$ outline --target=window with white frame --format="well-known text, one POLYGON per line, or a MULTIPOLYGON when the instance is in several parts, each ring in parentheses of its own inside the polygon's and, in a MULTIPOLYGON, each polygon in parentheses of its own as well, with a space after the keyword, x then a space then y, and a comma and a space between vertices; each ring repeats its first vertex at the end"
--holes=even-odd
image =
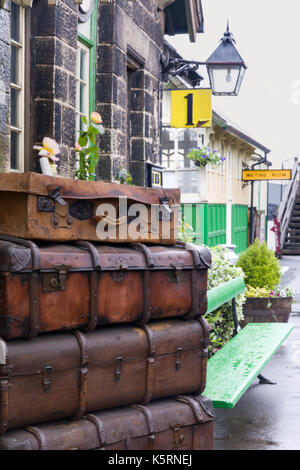
POLYGON ((78 41, 77 48, 77 104, 76 108, 77 114, 77 134, 82 130, 84 125, 81 121, 82 116, 88 119, 89 113, 89 106, 90 88, 89 79, 90 57, 90 49, 86 46, 80 41, 78 41))
POLYGON ((11 103, 11 120, 10 124, 11 138, 11 152, 10 165, 12 171, 24 171, 24 112, 25 102, 24 93, 25 71, 25 9, 20 5, 12 1, 11 6, 11 74, 10 81, 11 103))

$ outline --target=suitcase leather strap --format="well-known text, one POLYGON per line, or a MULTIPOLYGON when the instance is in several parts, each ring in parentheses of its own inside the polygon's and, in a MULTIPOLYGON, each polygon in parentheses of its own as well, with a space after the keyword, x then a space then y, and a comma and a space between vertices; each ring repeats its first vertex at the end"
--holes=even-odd
POLYGON ((131 408, 135 409, 141 412, 144 416, 148 427, 149 435, 149 450, 153 450, 155 437, 155 429, 152 414, 150 410, 146 407, 142 405, 132 405, 131 408))
POLYGON ((198 423, 200 423, 204 421, 204 417, 200 403, 197 400, 192 397, 188 396, 177 396, 176 398, 176 402, 177 401, 188 404, 192 410, 196 420, 197 420, 198 423))
POLYGON ((131 243, 130 246, 131 247, 137 250, 142 252, 146 260, 146 263, 148 268, 152 268, 155 266, 152 254, 150 249, 145 244, 141 243, 131 243))
POLYGON ((1 378, 0 381, 0 435, 4 434, 6 432, 8 425, 8 398, 9 382, 8 378, 1 378))
POLYGON ((185 320, 189 320, 193 319, 197 316, 206 313, 204 312, 200 312, 200 298, 198 290, 198 286, 200 274, 199 268, 203 267, 202 266, 202 259, 199 252, 194 246, 190 244, 185 242, 177 241, 176 246, 190 251, 192 255, 194 264, 194 268, 192 271, 191 289, 192 307, 190 312, 186 315, 184 317, 185 320))
POLYGON ((26 431, 34 435, 34 436, 38 442, 39 448, 39 450, 47 450, 47 442, 46 437, 43 431, 36 427, 30 426, 25 428, 26 431))
POLYGON ((201 386, 197 392, 199 394, 203 393, 205 389, 206 385, 206 375, 207 367, 208 351, 208 347, 210 343, 210 328, 207 322, 202 316, 198 316, 195 320, 199 322, 202 328, 203 336, 202 342, 201 359, 200 382, 201 386))
MULTIPOLYGON (((144 281, 143 294, 144 294, 142 318, 137 322, 140 325, 144 325, 150 320, 151 314, 151 310, 150 287, 150 272, 146 269, 144 272, 144 281)), ((151 251, 147 246, 142 243, 133 243, 129 245, 134 249, 142 252, 144 256, 146 261, 147 267, 151 269, 155 266, 153 258, 151 251)))
POLYGON ((142 328, 146 335, 147 340, 148 344, 148 353, 149 355, 147 359, 147 365, 146 380, 145 393, 143 403, 147 403, 151 401, 152 396, 153 382, 154 366, 155 358, 154 358, 156 350, 155 342, 153 333, 151 329, 148 325, 144 325, 142 328))
POLYGON ((87 241, 77 241, 76 244, 77 245, 88 250, 91 256, 92 262, 94 269, 90 275, 90 283, 89 281, 90 291, 89 318, 87 328, 86 326, 85 331, 91 331, 95 329, 97 325, 98 321, 98 273, 101 269, 101 265, 98 251, 95 246, 91 243, 87 241))
POLYGON ((32 265, 32 271, 30 275, 29 288, 30 312, 30 323, 29 330, 27 336, 29 338, 35 337, 39 331, 39 292, 38 273, 40 269, 40 251, 37 245, 31 241, 15 237, 0 235, 0 239, 6 241, 14 243, 25 247, 30 249, 31 253, 32 265))
POLYGON ((74 331, 69 332, 74 335, 77 340, 79 345, 81 358, 80 379, 79 403, 78 409, 75 418, 79 418, 83 416, 86 410, 87 387, 87 383, 88 367, 87 368, 88 360, 88 351, 87 340, 84 334, 77 330, 72 330, 74 331))
POLYGON ((106 437, 103 423, 102 422, 96 415, 92 414, 88 414, 84 416, 84 420, 85 419, 91 422, 95 425, 99 442, 99 446, 100 450, 105 450, 106 442, 106 437))

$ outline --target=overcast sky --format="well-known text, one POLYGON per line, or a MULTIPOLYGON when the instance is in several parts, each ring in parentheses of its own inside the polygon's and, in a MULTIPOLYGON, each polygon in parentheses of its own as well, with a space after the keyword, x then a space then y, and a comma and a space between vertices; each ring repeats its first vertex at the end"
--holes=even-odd
MULTIPOLYGON (((281 167, 281 162, 300 155, 300 0, 294 0, 216 0, 202 0, 205 21, 204 34, 198 34, 197 43, 190 43, 187 35, 167 36, 166 38, 184 58, 205 61, 217 46, 226 28, 227 19, 229 19, 230 28, 236 41, 236 46, 248 68, 238 97, 213 97, 213 108, 230 119, 251 136, 272 150, 269 158, 273 163, 273 168, 281 167)), ((291 168, 293 161, 284 162, 284 168, 291 168)), ((206 67, 200 67, 198 71, 202 74, 206 67)), ((208 86, 206 82, 202 82, 201 86, 208 86)))

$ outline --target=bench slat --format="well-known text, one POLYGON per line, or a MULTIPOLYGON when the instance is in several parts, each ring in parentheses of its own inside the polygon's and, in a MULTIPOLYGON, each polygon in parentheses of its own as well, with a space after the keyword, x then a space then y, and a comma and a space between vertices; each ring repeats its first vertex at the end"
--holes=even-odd
POLYGON ((222 305, 236 297, 239 294, 243 293, 246 289, 245 284, 243 278, 235 278, 223 284, 211 289, 207 291, 208 302, 207 313, 212 312, 218 308, 222 305))
POLYGON ((293 329, 293 325, 286 323, 250 323, 244 328, 212 357, 208 360, 206 388, 203 394, 211 399, 215 408, 233 408, 237 402, 253 381, 262 370, 268 361, 278 349, 293 329))

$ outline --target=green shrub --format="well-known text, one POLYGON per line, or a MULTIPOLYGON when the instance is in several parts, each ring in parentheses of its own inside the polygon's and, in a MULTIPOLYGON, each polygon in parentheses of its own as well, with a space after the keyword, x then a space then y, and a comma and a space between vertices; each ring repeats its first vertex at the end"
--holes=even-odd
MULTIPOLYGON (((224 345, 233 337, 234 325, 232 309, 232 300, 223 305, 215 311, 207 314, 204 317, 211 327, 209 353, 211 355, 213 354, 224 345)), ((216 246, 216 247, 209 248, 212 256, 212 267, 208 271, 208 289, 211 289, 237 277, 244 277, 244 274, 241 268, 235 266, 225 258, 228 251, 226 249, 216 246)), ((241 294, 236 297, 236 308, 238 321, 243 320, 243 305, 246 300, 244 294, 241 294)))
POLYGON ((274 252, 270 249, 269 250, 265 241, 261 243, 256 239, 253 244, 249 246, 245 252, 241 254, 237 263, 236 266, 241 268, 245 274, 245 282, 247 286, 272 289, 279 284, 281 276, 279 262, 275 256, 274 252))

